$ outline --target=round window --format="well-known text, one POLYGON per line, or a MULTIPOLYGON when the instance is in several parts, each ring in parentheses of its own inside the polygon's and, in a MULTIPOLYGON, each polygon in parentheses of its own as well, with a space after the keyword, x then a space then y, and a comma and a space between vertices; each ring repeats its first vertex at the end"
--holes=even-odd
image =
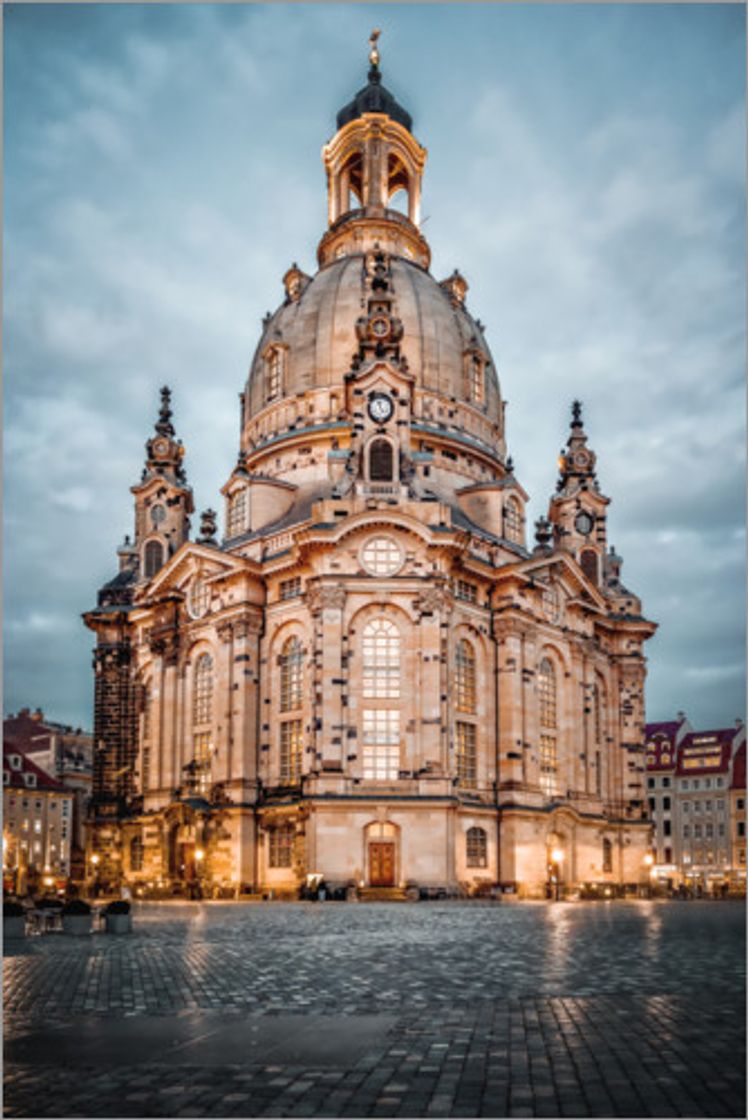
POLYGON ((373 575, 387 576, 395 574, 403 565, 403 553, 397 542, 389 537, 377 536, 369 539, 364 545, 361 552, 362 563, 368 572, 373 575))

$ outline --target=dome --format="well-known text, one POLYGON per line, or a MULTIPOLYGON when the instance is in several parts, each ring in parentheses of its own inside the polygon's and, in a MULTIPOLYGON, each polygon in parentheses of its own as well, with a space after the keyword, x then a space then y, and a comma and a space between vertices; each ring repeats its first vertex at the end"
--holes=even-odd
MULTIPOLYGON (((362 253, 347 255, 322 268, 302 289, 297 299, 287 299, 266 322, 251 367, 246 396, 247 415, 254 418, 264 407, 264 356, 273 344, 285 348, 284 398, 289 398, 316 389, 342 387, 358 345, 355 325, 365 306, 365 257, 362 253)), ((480 410, 492 424, 503 428, 499 384, 491 355, 480 327, 465 308, 462 299, 466 285, 456 286, 452 279, 440 284, 424 269, 402 257, 391 256, 390 264, 395 313, 403 325, 401 349, 416 387, 450 400, 465 401, 465 352, 478 352, 486 360, 486 395, 480 410)))
POLYGON ((368 84, 357 92, 352 101, 337 113, 337 128, 340 129, 350 122, 359 118, 365 113, 384 113, 410 131, 412 130, 412 119, 409 113, 398 103, 394 97, 381 83, 381 74, 378 69, 372 66, 368 73, 368 84))

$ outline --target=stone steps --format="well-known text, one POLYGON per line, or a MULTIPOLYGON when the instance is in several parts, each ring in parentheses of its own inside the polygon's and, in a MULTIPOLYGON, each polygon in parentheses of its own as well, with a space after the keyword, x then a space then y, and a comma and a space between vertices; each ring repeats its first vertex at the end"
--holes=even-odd
POLYGON ((359 888, 358 895, 359 901, 374 901, 405 902, 409 900, 406 889, 394 887, 366 887, 359 888))

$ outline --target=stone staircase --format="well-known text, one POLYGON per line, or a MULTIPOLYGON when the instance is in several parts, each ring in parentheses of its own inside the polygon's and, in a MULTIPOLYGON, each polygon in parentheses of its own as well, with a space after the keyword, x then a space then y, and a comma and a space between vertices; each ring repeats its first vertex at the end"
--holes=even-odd
POLYGON ((359 901, 369 902, 376 901, 399 902, 407 902, 409 900, 406 888, 392 887, 365 887, 358 890, 358 897, 359 901))

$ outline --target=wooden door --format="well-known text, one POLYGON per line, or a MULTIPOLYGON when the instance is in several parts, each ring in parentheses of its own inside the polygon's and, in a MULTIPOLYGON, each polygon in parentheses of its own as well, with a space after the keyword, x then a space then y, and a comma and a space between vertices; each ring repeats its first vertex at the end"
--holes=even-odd
POLYGON ((374 841, 369 844, 370 868, 370 882, 371 886, 391 887, 395 885, 395 846, 393 842, 374 841))

